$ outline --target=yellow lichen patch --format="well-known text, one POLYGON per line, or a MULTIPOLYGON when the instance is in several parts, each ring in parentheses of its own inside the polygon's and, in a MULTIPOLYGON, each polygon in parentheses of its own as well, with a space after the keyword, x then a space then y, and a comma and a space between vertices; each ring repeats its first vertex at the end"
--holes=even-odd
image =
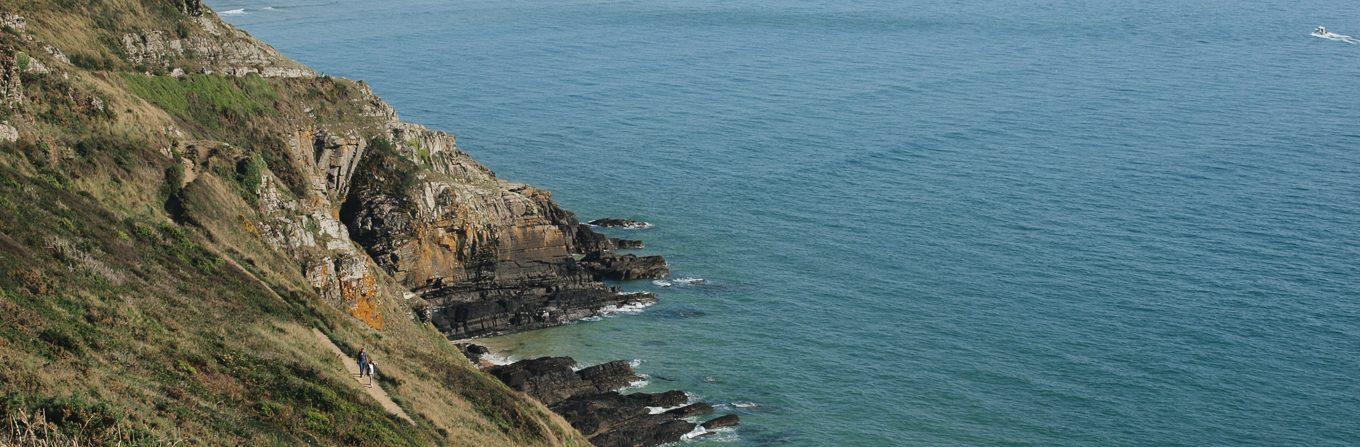
POLYGON ((384 324, 381 312, 378 306, 377 298, 378 292, 374 277, 370 275, 366 275, 360 278, 341 282, 341 295, 346 302, 351 304, 347 313, 376 330, 382 330, 384 324))
POLYGON ((253 221, 248 218, 244 216, 240 216, 242 223, 242 227, 245 232, 252 235, 258 236, 259 232, 258 228, 253 221))

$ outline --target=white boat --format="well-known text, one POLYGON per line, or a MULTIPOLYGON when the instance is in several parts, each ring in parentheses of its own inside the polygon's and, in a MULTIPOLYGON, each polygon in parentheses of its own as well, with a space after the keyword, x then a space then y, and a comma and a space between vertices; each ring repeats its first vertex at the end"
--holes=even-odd
POLYGON ((1351 36, 1334 33, 1329 31, 1323 26, 1318 26, 1311 34, 1312 36, 1328 40, 1338 41, 1353 44, 1360 44, 1360 42, 1351 36))

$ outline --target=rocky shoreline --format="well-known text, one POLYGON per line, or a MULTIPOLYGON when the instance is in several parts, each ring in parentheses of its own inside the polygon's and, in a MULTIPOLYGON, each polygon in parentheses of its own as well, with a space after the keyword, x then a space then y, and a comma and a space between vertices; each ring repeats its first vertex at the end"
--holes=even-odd
MULTIPOLYGON (((548 406, 599 447, 649 447, 711 434, 709 430, 738 425, 739 416, 729 414, 698 422, 715 410, 705 402, 693 401, 684 391, 674 390, 657 393, 620 393, 634 384, 645 381, 628 361, 618 360, 582 368, 571 357, 541 357, 500 365, 488 360, 492 353, 485 346, 457 341, 456 346, 473 363, 514 390, 525 393, 548 406)), ((625 293, 609 287, 613 299, 602 299, 588 286, 574 293, 546 288, 544 294, 520 294, 516 300, 464 301, 432 314, 431 321, 452 338, 457 334, 479 336, 543 328, 599 315, 608 309, 653 304, 658 299, 651 293, 625 293), (446 318, 452 308, 454 318, 446 318)), ((614 248, 642 247, 642 242, 608 238, 571 219, 565 223, 576 239, 575 247, 590 247, 589 251, 579 258, 570 258, 562 268, 578 269, 594 281, 617 280, 663 279, 671 274, 662 256, 641 256, 615 253, 614 248)), ((646 223, 619 219, 598 219, 587 225, 620 228, 640 228, 646 223)), ((465 294, 477 289, 474 284, 461 290, 465 294)), ((451 286, 435 293, 450 293, 451 286)))
MULTIPOLYGON (((535 419, 547 413, 522 409, 529 403, 454 358, 462 382, 403 374, 448 360, 424 351, 426 323, 452 341, 543 328, 656 303, 653 293, 626 293, 604 281, 666 278, 670 272, 664 258, 616 252, 644 247, 642 241, 596 233, 597 228, 645 229, 650 223, 608 218, 585 224, 555 202, 549 192, 502 179, 458 148, 454 135, 406 122, 366 84, 319 74, 219 19, 201 0, 177 0, 107 5, 76 2, 38 2, 19 11, 0 10, 0 22, 9 38, 0 45, 0 143, 17 150, 6 153, 6 175, 42 173, 47 194, 78 199, 101 217, 120 216, 119 239, 149 243, 175 240, 174 273, 186 278, 210 272, 225 285, 246 278, 269 290, 250 298, 308 308, 314 300, 353 317, 356 327, 346 333, 329 323, 327 336, 355 344, 385 347, 392 382, 379 384, 392 394, 423 397, 399 402, 418 418, 423 413, 439 423, 392 431, 444 439, 470 421, 495 426, 501 413, 535 419), (430 400, 497 401, 497 411, 460 418, 461 411, 430 400), (495 385, 489 388, 451 387, 450 383, 495 385)), ((626 363, 611 362, 577 371, 571 358, 548 358, 486 370, 488 374, 549 404, 600 445, 653 445, 686 435, 707 406, 690 404, 683 392, 621 394, 637 376, 626 363)), ((563 438, 576 445, 582 438, 549 422, 514 427, 534 439, 563 438)), ((262 305, 245 307, 284 321, 305 314, 262 305)), ((276 421, 280 413, 251 405, 257 419, 276 421)), ((326 416, 363 408, 327 404, 326 416)), ((110 282, 91 285, 103 292, 125 276, 108 274, 110 282)), ((501 446, 518 432, 488 436, 501 446)), ((198 392, 220 402, 219 389, 198 392)), ((162 284, 140 285, 158 292, 162 284)), ((86 237, 70 227, 71 237, 86 237)))
POLYGON ((739 416, 728 414, 697 422, 714 412, 714 408, 705 402, 693 401, 684 391, 674 390, 657 393, 620 393, 626 388, 645 379, 637 374, 628 361, 619 360, 577 369, 577 362, 569 357, 543 357, 499 365, 484 359, 490 352, 486 347, 470 343, 458 343, 458 347, 472 362, 513 389, 527 394, 543 403, 560 415, 598 447, 648 447, 704 436, 716 429, 738 425, 739 416))

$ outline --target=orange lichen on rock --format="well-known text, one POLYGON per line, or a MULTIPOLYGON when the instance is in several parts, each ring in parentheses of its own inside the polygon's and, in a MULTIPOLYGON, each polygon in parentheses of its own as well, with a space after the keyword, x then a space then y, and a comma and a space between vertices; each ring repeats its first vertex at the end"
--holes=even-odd
POLYGON ((378 292, 373 275, 366 275, 354 280, 347 280, 340 283, 340 289, 341 295, 350 305, 348 313, 374 329, 381 330, 384 323, 377 299, 378 292))

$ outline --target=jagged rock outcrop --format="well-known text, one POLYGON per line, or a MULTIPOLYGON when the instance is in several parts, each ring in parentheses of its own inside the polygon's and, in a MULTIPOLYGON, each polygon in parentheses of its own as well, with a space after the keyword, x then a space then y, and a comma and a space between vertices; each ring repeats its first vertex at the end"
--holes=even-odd
POLYGON ((27 20, 23 17, 17 14, 13 14, 8 12, 0 12, 0 26, 7 27, 16 30, 23 30, 27 28, 27 20))
MULTIPOLYGON (((618 390, 639 379, 628 362, 614 361, 572 372, 575 361, 567 357, 544 357, 488 368, 487 371, 513 389, 524 392, 549 405, 552 410, 562 416, 595 445, 602 447, 629 446, 653 446, 677 441, 698 426, 689 419, 713 412, 712 406, 702 402, 689 403, 689 396, 680 391, 622 394, 618 390)), ((737 424, 736 416, 728 415, 709 421, 715 428, 737 424)))
POLYGON ((15 142, 19 137, 18 130, 7 122, 0 122, 0 142, 15 142))
POLYGON ((654 279, 664 278, 669 275, 669 269, 664 259, 659 256, 638 256, 631 254, 619 254, 612 252, 599 251, 588 254, 579 261, 584 268, 600 279, 619 280, 654 279))
POLYGON ((190 16, 197 17, 201 16, 203 11, 203 6, 201 0, 176 0, 176 4, 180 11, 185 14, 190 16))
POLYGON ((23 85, 19 65, 17 61, 5 60, 0 60, 0 105, 8 109, 14 109, 19 107, 23 102, 23 85))
POLYGON ((197 23, 203 33, 179 37, 166 31, 153 30, 123 34, 121 39, 122 49, 128 61, 133 64, 166 69, 179 68, 198 73, 214 73, 236 76, 255 74, 266 77, 301 78, 315 77, 316 73, 309 68, 284 57, 271 47, 232 27, 223 26, 215 17, 204 16, 201 3, 196 0, 180 0, 178 6, 189 18, 197 23))
POLYGON ((425 300, 424 316, 453 339, 548 326, 598 314, 608 308, 650 303, 656 298, 645 294, 622 294, 599 283, 593 275, 573 259, 572 254, 614 248, 611 240, 578 223, 574 215, 558 207, 546 191, 502 180, 458 149, 452 136, 411 125, 393 125, 389 142, 366 152, 348 190, 341 214, 351 236, 387 271, 425 300))

